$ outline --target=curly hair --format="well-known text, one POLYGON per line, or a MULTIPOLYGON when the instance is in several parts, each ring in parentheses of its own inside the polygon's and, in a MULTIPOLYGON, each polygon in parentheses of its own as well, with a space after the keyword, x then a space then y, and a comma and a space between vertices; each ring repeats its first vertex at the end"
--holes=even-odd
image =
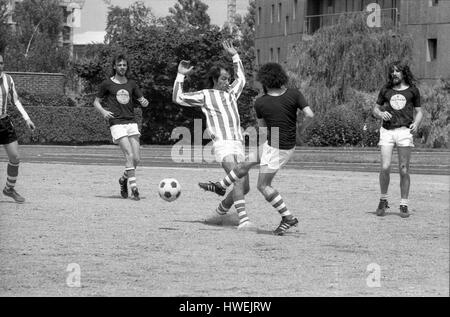
POLYGON ((387 69, 387 82, 386 86, 391 89, 394 85, 393 78, 394 80, 393 74, 394 70, 400 71, 402 73, 404 81, 410 86, 414 86, 415 85, 417 81, 413 74, 412 73, 408 65, 399 61, 397 61, 390 64, 387 69))
POLYGON ((129 77, 131 71, 130 68, 130 64, 128 58, 123 54, 119 54, 115 56, 114 56, 112 60, 111 75, 114 76, 115 76, 116 72, 115 68, 114 68, 117 62, 124 61, 127 63, 127 70, 125 76, 128 77, 129 77))
POLYGON ((289 79, 285 71, 280 64, 276 63, 267 63, 262 65, 259 70, 257 74, 256 79, 258 81, 262 84, 264 91, 266 92, 268 88, 280 88, 284 85, 287 84, 289 79))
POLYGON ((204 87, 207 89, 212 89, 214 86, 214 80, 216 80, 217 81, 220 76, 221 72, 222 69, 226 71, 231 74, 230 70, 225 64, 221 63, 217 63, 210 68, 206 76, 206 81, 205 79, 204 87))

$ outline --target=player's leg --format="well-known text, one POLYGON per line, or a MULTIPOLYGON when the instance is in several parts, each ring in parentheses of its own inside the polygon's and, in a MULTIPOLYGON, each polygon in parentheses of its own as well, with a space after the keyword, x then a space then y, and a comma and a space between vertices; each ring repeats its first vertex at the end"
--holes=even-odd
POLYGON ((411 152, 411 147, 397 147, 398 153, 399 169, 400 177, 400 189, 401 193, 400 212, 400 216, 404 218, 409 217, 408 205, 408 201, 410 185, 410 176, 409 172, 411 152))
POLYGON ((26 200, 20 195, 19 195, 15 189, 16 182, 18 177, 20 160, 19 157, 19 148, 17 140, 10 143, 4 145, 4 147, 8 156, 9 161, 7 167, 7 179, 5 188, 3 190, 3 194, 12 198, 18 203, 22 203, 26 200))
POLYGON ((388 144, 384 145, 380 145, 380 171, 379 175, 380 195, 380 199, 379 204, 376 211, 376 216, 384 216, 387 208, 389 208, 388 201, 388 191, 390 180, 390 169, 392 157, 392 154, 394 146, 393 144, 388 144))
POLYGON ((135 169, 134 165, 135 161, 133 150, 130 140, 129 136, 124 136, 117 140, 117 142, 123 153, 125 157, 126 162, 125 163, 125 170, 128 181, 131 189, 132 195, 134 200, 139 200, 139 193, 137 189, 137 186, 135 173, 135 169))

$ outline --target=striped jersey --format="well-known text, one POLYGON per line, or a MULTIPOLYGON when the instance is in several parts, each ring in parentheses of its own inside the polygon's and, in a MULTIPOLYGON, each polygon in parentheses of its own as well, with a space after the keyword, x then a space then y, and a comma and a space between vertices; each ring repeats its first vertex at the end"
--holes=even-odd
POLYGON ((18 97, 17 92, 15 88, 14 82, 11 76, 3 72, 0 77, 0 117, 7 114, 8 96, 10 95, 14 104, 17 108, 21 114, 24 120, 28 120, 29 116, 23 107, 18 97))
POLYGON ((199 91, 187 93, 183 92, 183 84, 185 76, 179 73, 175 81, 173 91, 173 101, 183 106, 196 107, 201 107, 202 111, 206 117, 207 129, 213 141, 226 140, 235 140, 242 141, 243 139, 240 123, 240 118, 237 104, 237 100, 241 94, 246 83, 244 69, 238 53, 233 56, 233 63, 235 75, 235 79, 231 85, 228 91, 224 91, 213 89, 206 89, 199 91))

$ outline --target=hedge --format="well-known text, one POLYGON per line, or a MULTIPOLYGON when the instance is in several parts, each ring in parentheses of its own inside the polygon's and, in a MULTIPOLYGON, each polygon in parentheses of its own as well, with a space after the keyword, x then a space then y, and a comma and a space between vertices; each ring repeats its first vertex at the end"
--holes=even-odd
MULTIPOLYGON (((94 108, 78 107, 46 107, 27 107, 26 110, 36 127, 35 131, 31 133, 26 126, 25 122, 15 107, 9 108, 9 113, 15 126, 20 144, 49 144, 72 145, 101 144, 112 144, 112 140, 107 122, 101 116, 94 108)), ((142 113, 140 109, 136 109, 135 113, 139 126, 142 120, 142 113)))

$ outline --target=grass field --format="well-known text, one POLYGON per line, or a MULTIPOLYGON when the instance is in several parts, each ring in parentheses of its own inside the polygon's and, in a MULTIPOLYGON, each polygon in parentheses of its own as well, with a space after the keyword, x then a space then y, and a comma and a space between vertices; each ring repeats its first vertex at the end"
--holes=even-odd
MULTIPOLYGON (((403 219, 398 216, 399 190, 398 173, 391 176, 390 200, 391 208, 387 216, 380 218, 374 214, 378 201, 378 177, 377 173, 323 171, 288 169, 281 170, 274 183, 284 198, 287 205, 300 220, 300 225, 281 238, 270 233, 279 223, 279 216, 255 189, 257 170, 250 171, 252 190, 246 198, 248 214, 258 228, 258 232, 241 232, 236 230, 237 218, 234 210, 222 227, 203 222, 219 202, 219 198, 212 193, 203 193, 196 185, 198 181, 221 178, 223 174, 220 169, 139 168, 137 175, 143 199, 138 202, 119 198, 117 179, 123 169, 119 166, 73 165, 23 163, 17 189, 28 199, 24 205, 17 205, 4 196, 0 197, 0 296, 276 296, 449 296, 449 176, 412 175, 410 200, 411 218, 403 219), (168 203, 157 197, 157 183, 165 177, 175 177, 182 185, 182 195, 176 202, 168 203), (66 281, 70 273, 65 270, 71 262, 80 265, 81 287, 69 287, 66 281), (366 268, 371 264, 380 265, 380 287, 369 287, 366 281, 371 273, 366 268)), ((0 182, 5 182, 3 169, 0 182)))

